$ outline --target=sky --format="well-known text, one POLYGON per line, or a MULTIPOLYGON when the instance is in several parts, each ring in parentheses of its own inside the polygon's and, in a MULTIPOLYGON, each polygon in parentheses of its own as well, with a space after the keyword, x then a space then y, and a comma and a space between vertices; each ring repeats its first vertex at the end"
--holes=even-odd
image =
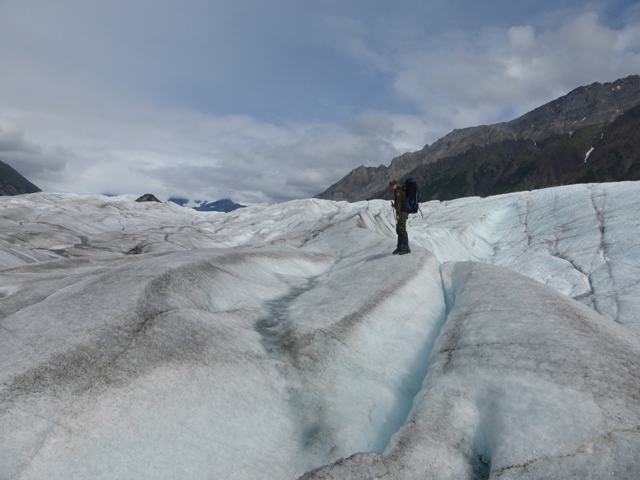
POLYGON ((612 81, 640 72, 640 2, 609 0, 590 2, 571 0, 476 1, 466 0, 396 0, 392 1, 274 0, 265 3, 253 0, 149 0, 94 2, 79 0, 0 0, 0 161, 9 164, 44 191, 81 194, 154 194, 159 198, 180 197, 196 200, 230 199, 242 203, 280 202, 319 194, 359 165, 378 167, 405 152, 419 150, 455 129, 511 120, 582 85, 612 81))

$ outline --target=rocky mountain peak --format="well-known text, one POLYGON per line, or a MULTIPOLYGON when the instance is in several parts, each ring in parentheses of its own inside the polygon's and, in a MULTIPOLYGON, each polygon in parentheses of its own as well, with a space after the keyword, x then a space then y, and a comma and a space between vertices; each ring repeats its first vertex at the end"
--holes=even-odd
POLYGON ((400 179, 418 168, 449 158, 453 158, 464 154, 472 148, 481 148, 507 141, 521 141, 541 142, 556 136, 571 136, 575 131, 594 126, 602 127, 611 123, 619 116, 640 103, 640 76, 635 75, 609 83, 595 83, 577 88, 565 95, 531 111, 520 117, 508 122, 457 129, 419 151, 406 153, 393 159, 388 167, 358 167, 324 192, 315 197, 324 199, 358 201, 377 197, 386 187, 391 178, 400 179))

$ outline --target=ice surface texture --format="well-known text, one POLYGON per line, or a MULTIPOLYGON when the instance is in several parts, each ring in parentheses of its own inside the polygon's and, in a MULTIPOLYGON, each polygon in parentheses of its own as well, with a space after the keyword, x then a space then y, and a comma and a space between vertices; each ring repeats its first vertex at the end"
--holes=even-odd
POLYGON ((171 204, 137 204, 132 197, 85 197, 45 194, 0 198, 0 479, 162 479, 176 478, 247 479, 326 478, 640 478, 640 319, 640 247, 638 243, 640 184, 625 183, 579 186, 423 205, 424 218, 412 215, 409 225, 413 254, 399 258, 389 254, 395 245, 393 214, 386 201, 348 203, 308 200, 250 207, 227 214, 197 212, 171 204))
POLYGON ((623 327, 607 320, 586 307, 530 279, 504 269, 474 262, 446 263, 443 275, 450 310, 431 357, 431 367, 406 424, 394 438, 383 455, 359 454, 333 465, 308 474, 302 478, 402 478, 472 478, 537 479, 542 478, 633 479, 640 471, 640 395, 638 389, 640 382, 639 342, 623 327))

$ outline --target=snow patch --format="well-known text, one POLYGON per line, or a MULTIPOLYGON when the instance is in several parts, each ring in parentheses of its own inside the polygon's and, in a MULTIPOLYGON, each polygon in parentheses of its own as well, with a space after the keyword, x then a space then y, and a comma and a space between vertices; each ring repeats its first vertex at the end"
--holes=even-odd
POLYGON ((594 148, 595 147, 591 147, 587 152, 585 156, 584 163, 586 163, 591 153, 593 152, 594 148))

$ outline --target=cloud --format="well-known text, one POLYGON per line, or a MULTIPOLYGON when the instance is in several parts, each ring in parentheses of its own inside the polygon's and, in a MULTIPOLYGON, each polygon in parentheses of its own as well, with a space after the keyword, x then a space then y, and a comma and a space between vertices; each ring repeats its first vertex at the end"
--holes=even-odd
POLYGON ((5 153, 9 152, 14 153, 40 154, 41 148, 36 144, 25 141, 24 131, 13 124, 5 120, 3 121, 0 120, 0 152, 5 153))
POLYGON ((13 123, 6 120, 0 119, 0 161, 11 166, 27 179, 31 180, 35 177, 39 178, 43 175, 51 177, 57 176, 60 177, 65 167, 65 162, 62 157, 61 152, 54 152, 50 154, 44 152, 40 145, 26 139, 24 130, 13 123))
POLYGON ((535 48, 535 33, 533 27, 529 26, 522 26, 509 28, 507 32, 509 43, 515 51, 529 52, 535 48))
POLYGON ((609 81, 640 72, 639 26, 629 24, 618 30, 602 25, 596 13, 588 12, 554 29, 540 31, 529 25, 515 26, 504 29, 485 29, 478 37, 458 36, 445 48, 423 49, 401 58, 402 65, 396 77, 395 88, 399 96, 420 106, 422 111, 450 126, 458 127, 475 125, 481 122, 508 120, 579 86, 597 81, 609 81))
POLYGON ((45 191, 59 191, 83 194, 100 193, 152 193, 161 198, 176 196, 209 200, 226 197, 245 203, 283 201, 316 195, 341 178, 348 170, 362 165, 377 166, 406 151, 406 145, 424 143, 421 120, 407 116, 391 116, 383 112, 368 111, 357 117, 338 123, 325 122, 276 124, 241 115, 217 116, 190 111, 154 109, 143 111, 143 105, 135 105, 130 115, 123 111, 123 117, 106 119, 65 117, 65 122, 56 124, 47 116, 31 116, 26 121, 40 138, 38 147, 27 141, 23 131, 7 137, 7 145, 32 145, 32 154, 15 155, 7 162, 45 191), (74 135, 67 134, 72 125, 74 135))

